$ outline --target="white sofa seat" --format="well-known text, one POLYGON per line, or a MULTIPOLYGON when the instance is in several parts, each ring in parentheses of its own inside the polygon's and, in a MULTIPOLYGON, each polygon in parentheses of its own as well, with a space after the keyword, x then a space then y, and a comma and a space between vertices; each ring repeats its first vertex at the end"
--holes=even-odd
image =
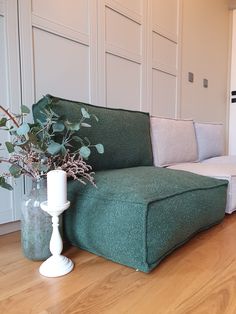
POLYGON ((219 179, 223 179, 228 180, 229 183, 227 191, 227 202, 225 212, 229 214, 236 210, 236 156, 221 156, 219 157, 211 158, 200 163, 182 163, 170 166, 167 168, 178 170, 182 170, 192 172, 201 175, 212 177, 219 179), (228 157, 232 157, 231 162, 227 161, 228 157))
POLYGON ((206 176, 228 180, 227 200, 226 213, 231 213, 236 210, 236 156, 225 155, 225 144, 224 125, 215 123, 198 123, 191 120, 170 119, 155 117, 151 117, 151 130, 154 164, 155 166, 187 171, 206 176))

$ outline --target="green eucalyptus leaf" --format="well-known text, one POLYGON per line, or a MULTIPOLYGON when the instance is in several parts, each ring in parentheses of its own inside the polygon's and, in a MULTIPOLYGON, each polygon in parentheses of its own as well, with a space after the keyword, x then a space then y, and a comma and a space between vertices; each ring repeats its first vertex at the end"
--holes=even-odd
POLYGON ((86 109, 82 107, 81 110, 82 116, 85 118, 90 118, 90 115, 86 109))
POLYGON ((64 145, 61 145, 61 153, 64 157, 66 155, 67 151, 64 145))
POLYGON ((26 135, 30 130, 29 124, 24 122, 25 123, 23 123, 17 128, 16 133, 20 136, 26 135))
POLYGON ((53 127, 53 131, 56 132, 63 132, 65 128, 65 124, 64 126, 63 122, 59 121, 55 123, 54 122, 52 129, 53 127))
POLYGON ((0 127, 5 127, 6 126, 7 118, 4 117, 0 119, 0 127))
POLYGON ((95 146, 99 154, 103 154, 104 152, 104 146, 103 145, 99 143, 100 144, 96 144, 95 146))
POLYGON ((29 114, 30 112, 30 110, 27 106, 23 105, 21 107, 21 113, 24 114, 29 114))
POLYGON ((49 169, 49 166, 45 165, 40 165, 40 166, 39 170, 44 173, 47 173, 49 169))
POLYGON ((93 117, 96 121, 97 123, 99 121, 98 117, 94 114, 92 114, 93 117))
POLYGON ((68 130, 73 131, 79 131, 80 129, 80 123, 79 122, 77 123, 71 123, 67 121, 66 120, 65 124, 68 130))
POLYGON ((8 153, 13 153, 14 151, 14 145, 10 142, 5 142, 5 145, 7 149, 8 153))
POLYGON ((77 136, 73 136, 72 139, 76 141, 77 142, 83 143, 81 142, 83 142, 81 138, 77 136))
POLYGON ((21 175, 21 168, 17 165, 13 164, 9 169, 10 174, 14 177, 17 178, 21 175))
POLYGON ((40 127, 43 128, 44 127, 46 123, 41 121, 42 120, 37 119, 37 123, 39 124, 39 129, 40 127))
POLYGON ((90 128, 92 126, 90 124, 82 122, 81 125, 81 126, 89 128, 88 127, 90 128))
POLYGON ((86 146, 82 146, 79 150, 79 154, 84 158, 86 159, 90 156, 91 152, 91 150, 86 146))
POLYGON ((61 144, 60 144, 56 142, 52 141, 49 145, 47 149, 48 153, 52 155, 55 155, 60 152, 61 148, 61 144))
POLYGON ((8 190, 13 190, 13 187, 9 184, 7 183, 4 177, 0 177, 0 187, 4 188, 8 190))

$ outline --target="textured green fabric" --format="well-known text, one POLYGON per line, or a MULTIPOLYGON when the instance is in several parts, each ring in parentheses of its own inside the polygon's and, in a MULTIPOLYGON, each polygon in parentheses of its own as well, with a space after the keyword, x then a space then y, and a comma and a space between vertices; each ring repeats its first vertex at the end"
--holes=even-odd
POLYGON ((97 189, 90 185, 83 186, 75 180, 68 183, 68 197, 71 202, 71 207, 66 211, 64 219, 64 227, 65 235, 72 244, 119 263, 147 272, 154 268, 166 255, 185 242, 197 232, 219 222, 223 219, 225 212, 227 181, 210 178, 182 171, 151 167, 137 167, 124 169, 101 171, 96 173, 97 189))
MULTIPOLYGON (((52 109, 57 113, 65 116, 72 122, 78 122, 81 117, 81 107, 87 108, 89 112, 96 115, 99 120, 98 124, 94 119, 92 128, 81 128, 78 135, 83 138, 88 137, 92 144, 102 143, 104 145, 105 151, 103 155, 96 153, 96 148, 89 158, 88 162, 93 168, 93 170, 115 169, 139 166, 149 166, 153 165, 152 150, 150 132, 150 121, 148 113, 118 109, 113 109, 95 106, 78 102, 66 100, 47 95, 49 96, 43 98, 33 106, 33 110, 34 118, 37 119, 43 120, 44 118, 40 112, 48 103, 48 99, 50 97, 52 109)), ((77 145, 76 141, 73 145, 77 145)))

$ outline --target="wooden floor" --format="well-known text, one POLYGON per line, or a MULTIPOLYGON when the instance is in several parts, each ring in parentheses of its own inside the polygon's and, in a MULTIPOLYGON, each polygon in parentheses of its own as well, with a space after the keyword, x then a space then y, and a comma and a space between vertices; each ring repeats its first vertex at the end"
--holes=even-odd
POLYGON ((145 274, 74 248, 69 249, 64 253, 75 262, 75 269, 69 274, 63 277, 55 278, 48 278, 40 276, 38 269, 41 263, 29 261, 22 256, 20 245, 20 238, 19 233, 14 233, 0 237, 0 313, 15 313, 19 314, 36 313, 44 314, 49 313, 106 313, 119 314, 123 313, 140 314, 163 314, 167 313, 176 314, 189 314, 197 313, 206 314, 222 313, 236 314, 236 214, 226 217, 223 223, 196 236, 184 246, 177 250, 167 258, 150 274, 145 274))

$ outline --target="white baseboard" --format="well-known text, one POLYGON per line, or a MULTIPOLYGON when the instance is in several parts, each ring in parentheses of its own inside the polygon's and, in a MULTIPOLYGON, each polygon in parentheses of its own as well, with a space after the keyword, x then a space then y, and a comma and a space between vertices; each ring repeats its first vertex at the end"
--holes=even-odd
POLYGON ((20 229, 20 221, 17 221, 8 223, 2 224, 0 224, 0 235, 2 235, 17 231, 21 230, 20 229))

